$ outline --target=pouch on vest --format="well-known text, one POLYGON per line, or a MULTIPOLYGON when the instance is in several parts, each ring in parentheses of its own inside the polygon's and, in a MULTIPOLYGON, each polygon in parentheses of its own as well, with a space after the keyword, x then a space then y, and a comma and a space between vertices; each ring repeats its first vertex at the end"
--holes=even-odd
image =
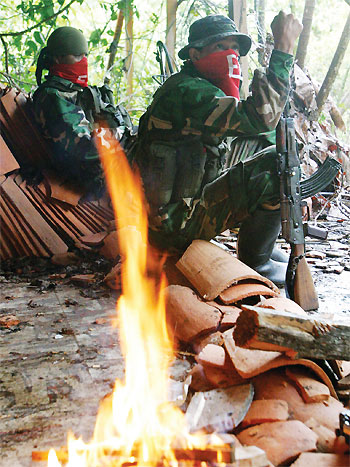
POLYGON ((158 207, 169 203, 173 191, 173 187, 176 173, 176 149, 170 146, 153 142, 149 148, 147 167, 144 172, 143 175, 144 186, 148 202, 158 207))
POLYGON ((194 141, 189 141, 185 144, 177 147, 177 164, 176 162, 177 169, 176 178, 173 191, 172 201, 177 201, 183 198, 194 198, 198 192, 201 186, 205 172, 206 152, 201 141, 198 140, 194 141))
POLYGON ((205 174, 203 180, 202 187, 211 182, 221 175, 223 169, 225 164, 226 154, 227 148, 225 143, 221 143, 217 146, 209 146, 205 145, 207 156, 205 167, 205 174))

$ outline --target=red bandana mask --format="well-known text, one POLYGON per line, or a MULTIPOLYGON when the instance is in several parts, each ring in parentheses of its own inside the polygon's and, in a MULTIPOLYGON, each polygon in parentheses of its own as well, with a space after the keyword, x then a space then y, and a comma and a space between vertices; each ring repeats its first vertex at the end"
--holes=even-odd
POLYGON ((199 72, 212 83, 219 88, 228 96, 232 96, 239 102, 239 86, 241 79, 242 81, 239 62, 237 53, 234 50, 230 49, 217 52, 215 52, 194 62, 194 65, 199 72))
POLYGON ((51 66, 49 70, 50 74, 61 77, 70 81, 83 87, 88 87, 88 64, 87 57, 83 57, 82 61, 72 64, 55 64, 51 66))

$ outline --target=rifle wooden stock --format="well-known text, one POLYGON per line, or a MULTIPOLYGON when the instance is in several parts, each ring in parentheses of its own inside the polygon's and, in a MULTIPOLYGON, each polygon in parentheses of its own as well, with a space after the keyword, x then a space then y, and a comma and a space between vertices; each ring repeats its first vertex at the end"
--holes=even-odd
POLYGON ((318 297, 310 269, 304 256, 304 244, 298 244, 296 245, 291 245, 292 250, 291 254, 293 258, 302 256, 297 265, 295 273, 294 286, 294 301, 299 305, 306 311, 316 310, 319 306, 318 297))

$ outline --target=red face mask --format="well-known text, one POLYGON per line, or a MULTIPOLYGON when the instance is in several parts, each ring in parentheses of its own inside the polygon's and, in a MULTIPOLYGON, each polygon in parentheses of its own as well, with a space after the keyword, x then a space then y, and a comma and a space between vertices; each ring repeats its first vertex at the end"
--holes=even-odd
POLYGON ((194 62, 194 65, 199 72, 213 84, 221 89, 226 95, 234 97, 239 102, 239 85, 241 80, 242 80, 240 67, 237 54, 234 50, 230 49, 212 53, 194 62))
POLYGON ((70 81, 83 87, 87 87, 88 83, 88 63, 87 58, 85 55, 82 60, 73 64, 55 64, 51 66, 49 70, 50 74, 61 77, 70 81))

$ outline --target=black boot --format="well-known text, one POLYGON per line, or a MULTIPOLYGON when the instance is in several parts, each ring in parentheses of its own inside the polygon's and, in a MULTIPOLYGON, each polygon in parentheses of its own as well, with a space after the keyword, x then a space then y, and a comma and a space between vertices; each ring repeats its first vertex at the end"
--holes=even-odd
POLYGON ((280 216, 280 210, 273 211, 269 210, 257 209, 253 214, 243 221, 239 230, 237 245, 238 255, 239 259, 262 275, 268 278, 278 286, 283 286, 285 283, 285 279, 287 267, 287 262, 276 261, 272 258, 275 242, 280 232, 281 227, 280 216))

